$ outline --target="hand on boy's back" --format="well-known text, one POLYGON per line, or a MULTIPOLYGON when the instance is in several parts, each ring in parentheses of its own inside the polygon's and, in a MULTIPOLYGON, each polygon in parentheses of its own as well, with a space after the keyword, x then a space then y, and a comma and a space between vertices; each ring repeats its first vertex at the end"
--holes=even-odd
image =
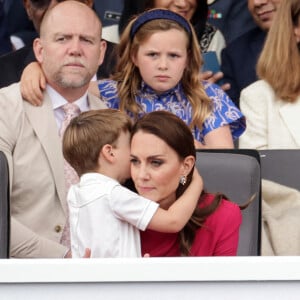
MULTIPOLYGON (((91 256, 91 251, 88 247, 87 249, 86 247, 84 255, 82 258, 90 258, 91 256)), ((70 249, 64 257, 65 258, 72 258, 72 253, 70 249)))
MULTIPOLYGON (((85 250, 84 256, 81 258, 90 258, 91 256, 91 249, 87 248, 85 250)), ((72 253, 70 249, 65 256, 64 258, 72 258, 72 253)), ((146 253, 143 257, 148 258, 150 257, 150 254, 146 253)))

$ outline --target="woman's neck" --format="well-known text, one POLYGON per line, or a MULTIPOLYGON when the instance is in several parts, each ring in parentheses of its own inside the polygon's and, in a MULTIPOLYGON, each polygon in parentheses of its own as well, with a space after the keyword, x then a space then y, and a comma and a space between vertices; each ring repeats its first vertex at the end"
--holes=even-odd
POLYGON ((176 200, 176 196, 174 192, 174 195, 170 196, 166 198, 164 198, 156 202, 160 205, 160 207, 167 210, 176 200))

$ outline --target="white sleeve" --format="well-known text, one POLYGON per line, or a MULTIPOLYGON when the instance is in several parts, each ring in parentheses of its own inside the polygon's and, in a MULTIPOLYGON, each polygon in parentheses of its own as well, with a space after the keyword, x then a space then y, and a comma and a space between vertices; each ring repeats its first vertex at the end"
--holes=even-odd
POLYGON ((124 220, 141 230, 145 230, 159 206, 156 202, 152 201, 141 196, 120 185, 118 185, 112 189, 111 196, 110 205, 117 218, 123 219, 124 220))

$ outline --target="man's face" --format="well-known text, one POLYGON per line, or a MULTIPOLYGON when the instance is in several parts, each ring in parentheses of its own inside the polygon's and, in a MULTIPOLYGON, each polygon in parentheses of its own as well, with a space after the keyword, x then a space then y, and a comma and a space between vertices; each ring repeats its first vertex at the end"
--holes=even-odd
POLYGON ((48 83, 60 93, 64 94, 68 91, 77 92, 78 88, 84 90, 102 62, 105 51, 105 42, 101 42, 101 27, 97 18, 91 9, 83 5, 74 5, 74 1, 66 1, 54 8, 48 16, 41 28, 41 38, 34 41, 34 49, 37 59, 40 63, 45 74, 48 83))
POLYGON ((278 7, 280 0, 248 0, 248 8, 254 20, 260 28, 266 31, 269 30, 278 7))

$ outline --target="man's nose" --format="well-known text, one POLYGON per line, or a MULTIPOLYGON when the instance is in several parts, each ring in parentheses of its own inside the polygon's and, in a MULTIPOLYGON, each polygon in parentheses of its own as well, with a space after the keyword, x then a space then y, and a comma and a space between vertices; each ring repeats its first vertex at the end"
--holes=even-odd
POLYGON ((73 55, 81 55, 82 52, 80 40, 76 38, 75 38, 70 41, 69 50, 69 52, 73 55))

